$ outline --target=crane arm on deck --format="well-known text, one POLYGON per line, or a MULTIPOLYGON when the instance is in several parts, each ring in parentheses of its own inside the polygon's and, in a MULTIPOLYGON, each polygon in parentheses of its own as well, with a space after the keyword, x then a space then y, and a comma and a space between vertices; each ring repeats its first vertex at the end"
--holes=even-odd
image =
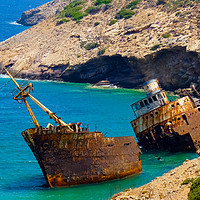
POLYGON ((20 91, 14 98, 14 99, 19 101, 19 99, 23 99, 24 102, 34 123, 36 127, 38 127, 40 126, 35 116, 26 99, 26 97, 28 97, 42 109, 57 123, 62 126, 66 126, 67 127, 69 131, 74 131, 70 126, 61 120, 61 118, 59 118, 52 112, 41 103, 29 93, 30 92, 25 90, 33 86, 32 85, 30 82, 26 87, 22 88, 20 86, 15 80, 5 67, 3 67, 3 68, 11 79, 15 84, 20 91))

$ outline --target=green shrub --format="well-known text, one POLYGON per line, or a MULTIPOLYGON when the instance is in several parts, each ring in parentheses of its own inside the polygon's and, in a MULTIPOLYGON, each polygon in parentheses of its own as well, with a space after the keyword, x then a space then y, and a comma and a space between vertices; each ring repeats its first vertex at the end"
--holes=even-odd
POLYGON ((86 13, 91 14, 95 14, 101 10, 102 9, 98 6, 92 6, 88 7, 85 11, 86 13))
POLYGON ((99 46, 98 44, 94 42, 88 43, 86 42, 88 41, 82 41, 80 45, 81 48, 83 48, 83 47, 87 50, 93 49, 99 46))
POLYGON ((80 11, 84 8, 81 6, 79 6, 85 3, 85 1, 81 0, 75 0, 65 7, 63 11, 61 11, 60 16, 63 17, 68 17, 72 18, 78 22, 78 20, 79 22, 81 18, 82 19, 83 17, 88 15, 88 13, 80 11))
POLYGON ((87 13, 84 13, 80 11, 82 8, 83 7, 74 7, 76 8, 72 8, 65 10, 65 16, 67 17, 71 17, 75 20, 79 20, 83 18, 85 16, 87 16, 87 13))
POLYGON ((156 49, 160 48, 160 44, 156 44, 158 45, 154 45, 151 49, 153 51, 158 50, 156 49))
POLYGON ((181 14, 181 12, 178 12, 174 15, 177 16, 181 14))
POLYGON ((192 178, 188 178, 184 180, 181 184, 182 185, 184 185, 189 184, 189 183, 194 181, 194 179, 192 178))
POLYGON ((69 6, 72 8, 72 7, 76 7, 85 3, 85 1, 83 0, 76 0, 72 1, 69 5, 68 4, 65 8, 69 6))
POLYGON ((112 0, 96 0, 95 5, 108 4, 112 2, 112 0))
POLYGON ((169 0, 171 1, 163 0, 159 0, 160 2, 164 2, 162 3, 166 5, 163 5, 169 9, 169 10, 173 11, 181 7, 187 7, 191 6, 189 7, 195 6, 193 5, 197 2, 198 4, 198 0, 169 0))
POLYGON ((116 19, 120 19, 124 18, 127 19, 133 16, 135 13, 134 11, 127 9, 123 9, 116 14, 116 19))
POLYGON ((109 24, 109 26, 111 26, 117 22, 119 20, 113 19, 115 20, 111 20, 109 24))
POLYGON ((167 38, 170 37, 170 33, 167 33, 162 35, 163 38, 167 38))
POLYGON ((81 49, 82 48, 86 45, 87 41, 82 41, 80 45, 81 49))
POLYGON ((98 26, 100 23, 101 22, 96 22, 95 21, 94 26, 98 26))
POLYGON ((65 18, 57 22, 58 25, 61 24, 71 21, 70 20, 65 18))
POLYGON ((100 49, 97 55, 100 56, 104 54, 106 50, 105 47, 104 49, 100 49))
POLYGON ((131 2, 126 6, 127 9, 131 9, 134 10, 132 9, 136 8, 137 4, 141 1, 139 0, 135 0, 131 2))
POLYGON ((156 4, 159 5, 166 4, 165 0, 158 0, 156 4))
POLYGON ((86 50, 90 50, 98 47, 99 45, 97 43, 93 42, 91 43, 87 43, 87 44, 83 46, 86 50))
POLYGON ((199 178, 193 182, 190 188, 190 191, 188 195, 188 200, 199 200, 200 198, 200 178, 199 178))

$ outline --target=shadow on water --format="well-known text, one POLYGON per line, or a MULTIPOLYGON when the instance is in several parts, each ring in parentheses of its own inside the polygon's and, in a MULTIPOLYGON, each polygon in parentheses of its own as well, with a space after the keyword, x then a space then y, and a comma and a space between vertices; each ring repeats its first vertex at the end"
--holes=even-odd
POLYGON ((46 182, 45 178, 41 175, 36 177, 34 176, 30 176, 26 178, 21 179, 23 178, 20 177, 18 181, 7 183, 6 185, 2 186, 3 190, 6 191, 12 192, 16 191, 20 191, 37 190, 48 190, 49 188, 48 184, 46 182))

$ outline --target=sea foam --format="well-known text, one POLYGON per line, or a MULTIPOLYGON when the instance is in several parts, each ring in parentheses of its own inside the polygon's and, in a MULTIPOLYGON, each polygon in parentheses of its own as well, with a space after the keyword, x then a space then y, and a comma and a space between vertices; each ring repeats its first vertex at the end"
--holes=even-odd
POLYGON ((0 74, 0 78, 9 78, 9 76, 4 74, 0 74))
POLYGON ((9 24, 14 25, 23 26, 15 21, 12 22, 9 22, 9 24))

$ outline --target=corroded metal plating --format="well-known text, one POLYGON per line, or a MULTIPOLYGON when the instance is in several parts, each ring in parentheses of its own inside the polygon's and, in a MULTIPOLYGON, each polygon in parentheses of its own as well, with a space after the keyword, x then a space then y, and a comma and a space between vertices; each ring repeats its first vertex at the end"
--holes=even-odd
POLYGON ((140 172, 142 169, 140 158, 141 152, 135 141, 133 136, 121 137, 104 137, 101 132, 68 132, 66 127, 59 126, 55 127, 51 127, 44 129, 42 127, 38 128, 29 129, 23 132, 22 135, 34 154, 50 187, 59 186, 66 186, 87 183, 99 182, 119 178, 140 172))

